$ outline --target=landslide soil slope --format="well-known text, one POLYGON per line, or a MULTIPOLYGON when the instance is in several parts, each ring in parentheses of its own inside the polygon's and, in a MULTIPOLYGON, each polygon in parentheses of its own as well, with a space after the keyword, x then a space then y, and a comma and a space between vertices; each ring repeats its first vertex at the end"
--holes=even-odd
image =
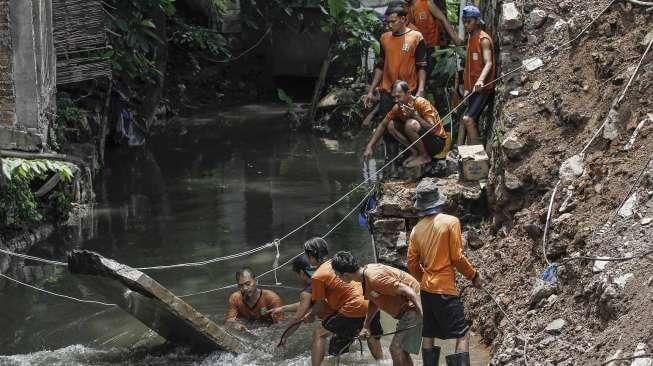
MULTIPOLYGON (((542 58, 545 66, 529 74, 523 71, 504 80, 498 89, 499 104, 494 134, 500 138, 511 133, 524 143, 524 149, 509 160, 500 149, 494 148, 493 171, 489 188, 495 219, 483 228, 481 237, 486 243, 480 250, 468 250, 468 255, 487 277, 487 284, 529 340, 528 351, 530 364, 600 364, 619 350, 630 357, 638 343, 644 343, 653 351, 653 256, 632 261, 609 263, 603 271, 594 273, 592 260, 576 260, 559 267, 557 284, 552 287, 537 287, 537 277, 546 267, 542 246, 542 235, 553 189, 559 178, 559 167, 567 159, 580 152, 605 119, 613 101, 625 87, 645 49, 644 39, 653 29, 653 12, 617 0, 577 42, 554 55, 542 58), (557 318, 565 323, 558 332, 544 329, 557 318), (508 95, 511 90, 519 91, 518 97, 508 95), (512 177, 507 188, 506 177, 512 177)), ((617 126, 618 137, 608 141, 601 134, 587 151, 582 176, 560 185, 554 202, 546 256, 552 263, 576 255, 620 257, 639 254, 653 249, 653 224, 644 219, 653 216, 653 119, 645 123, 630 150, 622 150, 638 124, 653 112, 653 52, 649 52, 618 110, 617 126), (625 218, 614 214, 631 191, 638 195, 633 215, 625 218), (609 229, 600 231, 605 222, 612 223, 609 229), (566 207, 560 208, 571 191, 566 207)), ((509 63, 518 64, 524 59, 540 56, 577 35, 608 3, 604 1, 562 2, 545 0, 523 5, 526 19, 536 6, 548 14, 546 21, 540 28, 526 26, 502 41, 502 71, 509 70, 509 63)), ((476 329, 493 348, 493 364, 523 364, 523 341, 483 291, 464 290, 466 310, 476 329)))

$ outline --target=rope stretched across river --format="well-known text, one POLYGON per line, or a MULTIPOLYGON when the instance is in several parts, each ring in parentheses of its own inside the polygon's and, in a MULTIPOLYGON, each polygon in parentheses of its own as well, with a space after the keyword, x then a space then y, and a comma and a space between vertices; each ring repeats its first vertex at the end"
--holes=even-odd
MULTIPOLYGON (((426 131, 399 153, 380 168, 372 175, 361 182, 334 202, 323 209, 307 221, 298 227, 282 237, 279 241, 286 239, 300 230, 349 196, 369 182, 370 180, 392 164, 401 156, 406 152, 413 148, 419 141, 430 133, 436 126, 436 124, 426 131)), ((167 265, 147 267, 142 267, 143 270, 154 269, 162 269, 201 266, 226 260, 234 259, 257 252, 264 249, 271 247, 271 243, 267 243, 244 253, 239 253, 226 256, 209 259, 204 261, 167 265)), ((569 41, 564 43, 548 52, 545 52, 542 57, 550 55, 557 52, 571 44, 580 38, 596 21, 600 16, 616 2, 616 0, 611 0, 589 23, 586 27, 581 30, 578 35, 569 41)), ((41 262, 47 264, 62 266, 68 266, 63 262, 35 257, 0 249, 0 252, 8 255, 41 262)), ((78 301, 112 306, 114 305, 95 301, 78 299, 44 290, 16 280, 5 275, 2 275, 4 278, 36 290, 53 295, 78 301)), ((526 65, 522 64, 521 66, 515 68, 487 83, 488 84, 495 83, 520 70, 524 69, 526 65)), ((282 264, 260 275, 259 278, 274 272, 277 269, 285 266, 304 253, 300 252, 289 260, 282 264)), ((463 98, 460 103, 441 119, 445 119, 458 110, 474 93, 473 91, 463 98)), ((184 295, 179 297, 187 297, 221 290, 235 287, 235 285, 231 285, 200 292, 184 295)), ((338 226, 354 211, 352 210, 349 214, 327 233, 323 236, 328 236, 338 226)), ((523 356, 526 358, 526 351, 523 356)), ((650 42, 647 52, 651 45, 650 42)))

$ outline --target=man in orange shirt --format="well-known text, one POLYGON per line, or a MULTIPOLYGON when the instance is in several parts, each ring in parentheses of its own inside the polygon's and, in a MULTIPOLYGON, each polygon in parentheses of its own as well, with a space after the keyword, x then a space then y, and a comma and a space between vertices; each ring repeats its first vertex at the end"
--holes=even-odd
MULTIPOLYGON (((496 65, 494 58, 494 49, 492 39, 482 28, 483 22, 481 18, 479 9, 474 6, 470 5, 464 8, 462 13, 465 30, 468 34, 467 53, 463 78, 465 94, 474 93, 468 100, 468 109, 463 117, 464 130, 458 130, 466 133, 470 144, 476 144, 481 143, 477 123, 481 113, 488 103, 495 86, 494 82, 496 65)), ((458 142, 459 146, 464 143, 465 133, 459 133, 458 142)))
POLYGON ((277 294, 270 290, 257 288, 257 280, 253 271, 246 267, 236 272, 236 279, 239 290, 231 294, 229 298, 229 308, 225 318, 225 323, 239 330, 245 330, 246 326, 240 321, 253 322, 260 322, 268 325, 282 321, 284 318, 284 313, 270 314, 269 310, 283 306, 283 302, 277 294))
POLYGON ((390 347, 390 351, 394 366, 412 366, 413 364, 410 354, 419 354, 421 341, 422 325, 422 307, 419 299, 420 283, 409 274, 396 268, 380 264, 368 264, 362 267, 350 252, 340 251, 333 256, 332 266, 337 276, 347 283, 354 281, 362 284, 365 299, 369 299, 369 306, 364 326, 360 333, 360 337, 366 338, 373 334, 370 328, 371 319, 378 315, 379 309, 384 311, 398 320, 397 331, 394 335, 390 347))
MULTIPOLYGON (((324 239, 317 237, 304 242, 304 249, 311 265, 318 268, 312 276, 312 298, 314 305, 307 317, 307 322, 312 322, 317 315, 322 319, 322 324, 314 331, 313 338, 311 358, 313 366, 320 366, 325 356, 326 337, 335 335, 334 339, 344 339, 345 343, 335 348, 345 348, 350 341, 356 338, 363 327, 368 309, 368 302, 364 299, 361 284, 349 284, 344 282, 336 276, 332 269, 331 260, 327 260, 328 252, 327 244, 324 239)), ((375 359, 379 360, 383 358, 383 352, 378 338, 372 337, 367 340, 370 351, 375 359)), ((378 315, 369 323, 374 334, 382 334, 383 332, 378 315)), ((341 349, 331 349, 331 354, 337 354, 341 349)))
POLYGON ((422 355, 425 366, 439 365, 440 347, 434 347, 434 338, 445 339, 456 339, 456 353, 446 357, 447 366, 470 365, 468 350, 469 346, 468 333, 469 327, 464 315, 464 309, 455 284, 455 269, 472 282, 477 288, 483 284, 480 276, 463 254, 460 221, 455 217, 441 213, 446 198, 441 195, 435 183, 429 180, 422 180, 418 185, 416 191, 415 208, 420 211, 422 218, 411 231, 407 257, 408 270, 420 283, 421 290, 420 294, 424 313, 424 319, 422 337, 422 355))
POLYGON ((429 101, 422 97, 411 96, 408 83, 399 79, 393 84, 392 95, 397 102, 376 129, 364 151, 364 158, 368 159, 372 154, 374 146, 387 130, 398 142, 405 146, 417 141, 411 151, 411 156, 402 163, 407 167, 414 167, 431 162, 433 156, 441 152, 445 145, 446 133, 436 110, 429 101))
POLYGON ((442 35, 442 31, 443 25, 440 19, 446 19, 446 17, 440 8, 435 4, 433 0, 407 0, 406 3, 409 8, 409 12, 408 16, 410 23, 414 24, 416 28, 423 36, 428 49, 427 54, 427 77, 430 76, 434 66, 434 60, 431 56, 436 47, 443 45, 444 41, 442 35))
POLYGON ((377 116, 384 117, 393 106, 394 102, 390 94, 392 85, 397 80, 405 80, 409 85, 410 91, 419 96, 424 96, 424 91, 427 75, 426 71, 427 63, 427 47, 421 32, 408 28, 407 10, 404 4, 392 2, 386 11, 386 20, 390 30, 382 35, 380 39, 380 56, 375 68, 373 79, 367 93, 363 98, 364 104, 369 107, 374 99, 374 92, 379 86, 380 97, 377 116))

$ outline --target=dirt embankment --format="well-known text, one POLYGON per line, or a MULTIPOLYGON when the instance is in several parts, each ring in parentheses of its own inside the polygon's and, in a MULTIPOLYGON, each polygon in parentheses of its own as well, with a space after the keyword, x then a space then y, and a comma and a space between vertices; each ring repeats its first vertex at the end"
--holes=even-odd
MULTIPOLYGON (((469 257, 486 275, 488 285, 529 340, 527 352, 530 364, 601 364, 620 350, 622 357, 632 356, 639 343, 645 343, 649 354, 653 349, 653 256, 624 262, 596 263, 592 260, 573 260, 558 267, 557 283, 547 286, 536 281, 546 267, 542 244, 549 203, 563 162, 581 151, 606 118, 613 101, 624 89, 644 51, 652 31, 653 13, 625 2, 616 1, 577 42, 552 56, 543 58, 544 66, 533 72, 520 72, 503 81, 497 96, 502 102, 497 110, 495 134, 499 143, 511 138, 512 145, 495 146, 489 193, 495 219, 483 229, 484 247, 468 252, 469 257)), ((560 184, 553 202, 546 252, 549 261, 556 262, 577 255, 619 257, 636 255, 653 250, 653 170, 653 116, 646 115, 653 112, 653 52, 649 52, 615 114, 616 137, 610 141, 601 133, 588 150, 579 175, 560 184), (631 148, 624 149, 636 128, 645 119, 631 148), (614 215, 623 201, 633 194, 637 197, 626 203, 621 215, 614 215), (601 231, 607 221, 613 225, 601 231)), ((574 37, 608 4, 604 1, 526 1, 523 7, 524 27, 501 34, 501 65, 504 72, 525 59, 542 55, 574 37)), ((493 364, 523 364, 523 342, 494 304, 480 291, 466 291, 465 307, 478 332, 493 346, 493 364)))

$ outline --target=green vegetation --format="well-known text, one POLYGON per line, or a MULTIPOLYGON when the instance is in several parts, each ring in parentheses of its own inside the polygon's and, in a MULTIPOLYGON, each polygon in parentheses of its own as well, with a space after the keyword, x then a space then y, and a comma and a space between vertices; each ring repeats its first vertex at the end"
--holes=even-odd
POLYGON ((173 16, 175 12, 174 0, 113 0, 106 3, 109 8, 108 14, 111 22, 110 42, 112 47, 105 55, 111 59, 113 72, 120 76, 125 76, 131 79, 139 79, 154 81, 154 73, 162 72, 156 69, 155 60, 157 54, 166 44, 166 40, 159 37, 155 32, 157 27, 152 18, 153 14, 159 12, 167 16, 173 16))
POLYGON ((37 197, 35 193, 53 174, 58 174, 61 183, 71 183, 74 174, 69 164, 62 162, 41 159, 35 160, 29 160, 14 158, 3 158, 2 164, 3 183, 0 187, 0 204, 3 208, 0 212, 0 228, 25 228, 41 222, 46 218, 56 223, 62 222, 67 219, 72 207, 70 194, 62 184, 58 184, 56 188, 41 197, 37 197))
POLYGON ((350 50, 358 50, 362 55, 371 46, 378 54, 380 46, 379 47, 378 38, 381 32, 382 24, 373 10, 364 8, 354 7, 349 0, 325 0, 320 8, 325 16, 322 27, 323 31, 334 35, 336 42, 336 49, 340 52, 344 52, 350 50))

